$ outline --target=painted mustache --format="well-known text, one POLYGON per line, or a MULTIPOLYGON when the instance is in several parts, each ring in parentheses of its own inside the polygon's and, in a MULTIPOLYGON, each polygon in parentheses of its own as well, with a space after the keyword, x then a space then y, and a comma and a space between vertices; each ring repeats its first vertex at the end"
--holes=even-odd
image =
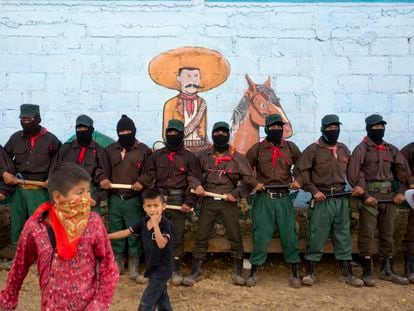
POLYGON ((188 87, 193 87, 199 89, 197 88, 201 88, 202 87, 196 84, 188 84, 184 86, 187 88, 188 87))

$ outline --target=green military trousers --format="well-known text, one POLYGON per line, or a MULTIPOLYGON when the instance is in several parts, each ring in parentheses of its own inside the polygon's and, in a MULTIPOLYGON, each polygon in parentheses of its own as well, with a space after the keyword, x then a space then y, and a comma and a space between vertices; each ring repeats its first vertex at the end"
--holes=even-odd
POLYGON ((309 228, 306 255, 304 259, 311 261, 320 261, 322 257, 324 249, 324 246, 330 235, 333 237, 334 254, 336 259, 342 261, 347 261, 352 260, 352 250, 350 230, 349 202, 348 198, 343 197, 341 198, 329 198, 322 202, 315 202, 314 207, 309 209, 308 213, 309 223, 309 228))
POLYGON ((296 217, 291 198, 286 194, 279 198, 271 198, 267 193, 262 193, 255 196, 253 200, 253 204, 251 212, 253 223, 253 249, 250 258, 252 264, 260 266, 266 261, 268 253, 268 247, 273 235, 275 228, 279 231, 279 235, 285 261, 289 263, 300 263, 300 259, 298 243, 298 237, 296 229, 296 217))
POLYGON ((43 188, 37 189, 24 189, 17 185, 16 189, 11 198, 11 241, 12 245, 17 245, 19 238, 21 232, 27 219, 28 219, 41 204, 49 200, 49 196, 47 190, 43 188))
MULTIPOLYGON (((362 256, 371 256, 374 252, 373 248, 376 229, 378 229, 379 245, 379 252, 381 256, 392 256, 394 252, 394 240, 395 222, 397 214, 396 204, 390 203, 379 203, 376 207, 368 206, 361 201, 359 205, 359 237, 358 242, 359 254, 362 256)), ((377 199, 387 199, 391 200, 396 193, 383 194, 379 193, 373 193, 369 192, 369 194, 377 199)), ((404 245, 406 246, 407 236, 404 245)))
MULTIPOLYGON (((110 194, 108 202, 109 209, 108 216, 108 220, 109 232, 114 232, 128 228, 132 225, 140 221, 145 214, 142 207, 142 200, 140 196, 133 197, 128 199, 124 199, 115 194, 110 194)), ((119 254, 124 253, 128 251, 129 256, 136 257, 140 257, 143 253, 142 238, 133 235, 126 239, 114 240, 111 241, 114 253, 119 254)))

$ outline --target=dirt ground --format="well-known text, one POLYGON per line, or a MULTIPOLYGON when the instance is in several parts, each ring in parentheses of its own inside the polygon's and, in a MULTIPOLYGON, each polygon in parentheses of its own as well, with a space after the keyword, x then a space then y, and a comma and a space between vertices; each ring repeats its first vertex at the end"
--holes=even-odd
MULTIPOLYGON (((310 311, 319 310, 414 310, 414 285, 400 286, 391 283, 378 280, 376 288, 354 288, 338 281, 338 267, 331 255, 324 256, 323 261, 318 267, 318 282, 312 287, 303 287, 299 289, 293 289, 288 286, 289 266, 282 263, 280 255, 271 255, 264 267, 260 272, 260 279, 256 287, 250 288, 232 285, 231 280, 232 266, 228 256, 215 254, 206 261, 205 268, 205 275, 204 279, 191 288, 181 286, 177 287, 171 285, 168 289, 170 297, 174 310, 207 310, 211 311, 220 310, 305 310, 310 311)), ((130 280, 127 275, 122 275, 110 311, 136 310, 137 304, 145 287, 130 280)), ((25 281, 20 297, 18 310, 30 311, 39 310, 40 296, 35 268, 34 266, 25 281)), ((4 286, 7 275, 7 271, 0 271, 0 285, 4 286)), ((184 272, 188 272, 190 268, 190 258, 186 258, 184 272)), ((402 273, 402 263, 397 261, 396 270, 402 273)), ((361 274, 361 269, 355 268, 356 274, 361 274)), ((304 275, 304 268, 300 274, 304 275)))

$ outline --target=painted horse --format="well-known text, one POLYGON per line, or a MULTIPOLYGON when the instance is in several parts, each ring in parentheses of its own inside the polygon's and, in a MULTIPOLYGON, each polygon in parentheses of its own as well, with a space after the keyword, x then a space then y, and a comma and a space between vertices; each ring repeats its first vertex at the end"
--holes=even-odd
POLYGON ((249 148, 259 141, 259 133, 260 127, 265 127, 265 120, 268 115, 275 114, 280 114, 284 122, 283 133, 283 137, 287 138, 291 137, 293 133, 290 121, 288 119, 273 89, 271 88, 270 77, 262 84, 255 84, 246 73, 246 78, 248 85, 248 87, 238 105, 233 113, 231 121, 232 144, 236 147, 236 150, 244 154, 248 151, 249 148))

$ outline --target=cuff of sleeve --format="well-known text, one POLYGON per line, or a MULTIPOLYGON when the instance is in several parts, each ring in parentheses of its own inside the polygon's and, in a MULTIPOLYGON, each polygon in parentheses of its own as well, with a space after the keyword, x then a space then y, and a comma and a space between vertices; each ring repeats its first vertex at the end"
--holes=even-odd
POLYGON ((315 185, 311 184, 312 185, 307 185, 306 188, 306 190, 310 192, 313 195, 317 193, 318 191, 319 193, 319 190, 315 185))
POLYGON ((408 186, 414 184, 414 176, 410 176, 409 178, 408 176, 407 183, 408 186))
POLYGON ((362 201, 365 202, 366 199, 370 196, 366 190, 361 196, 362 201))
POLYGON ((240 194, 238 190, 236 189, 231 192, 230 193, 237 201, 240 197, 240 194))

